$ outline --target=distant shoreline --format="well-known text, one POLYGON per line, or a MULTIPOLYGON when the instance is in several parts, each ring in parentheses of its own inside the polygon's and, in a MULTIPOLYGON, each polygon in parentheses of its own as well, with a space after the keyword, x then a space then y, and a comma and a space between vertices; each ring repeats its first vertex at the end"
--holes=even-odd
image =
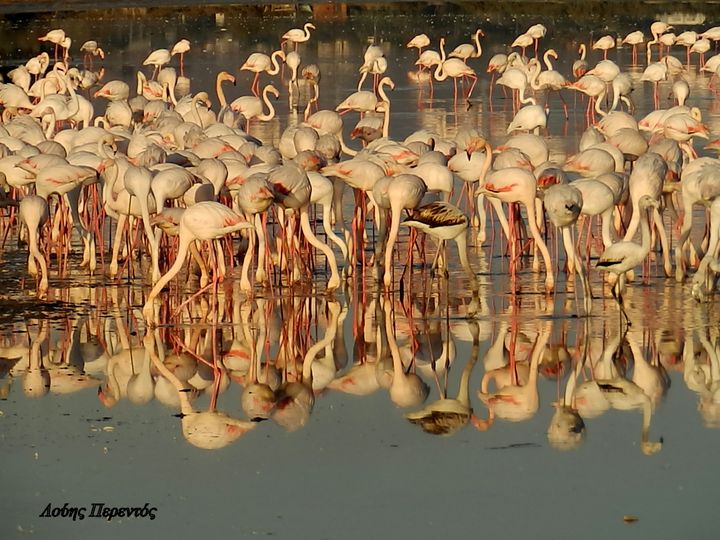
POLYGON ((407 14, 409 4, 415 4, 418 14, 435 10, 471 14, 491 14, 506 13, 510 15, 520 13, 528 14, 524 8, 536 10, 539 3, 545 12, 583 16, 604 14, 621 15, 646 14, 650 12, 667 13, 689 12, 709 14, 720 14, 720 0, 675 2, 660 0, 631 1, 621 0, 547 0, 456 2, 400 0, 385 2, 359 0, 346 3, 321 1, 316 3, 304 2, 213 0, 207 3, 200 3, 196 0, 144 0, 115 2, 103 0, 93 2, 88 0, 62 0, 29 2, 25 0, 0 0, 0 15, 40 15, 60 12, 105 11, 164 10, 191 9, 195 11, 208 11, 231 8, 252 10, 262 13, 280 13, 293 14, 310 13, 319 7, 325 14, 329 11, 347 12, 352 11, 401 10, 407 14))

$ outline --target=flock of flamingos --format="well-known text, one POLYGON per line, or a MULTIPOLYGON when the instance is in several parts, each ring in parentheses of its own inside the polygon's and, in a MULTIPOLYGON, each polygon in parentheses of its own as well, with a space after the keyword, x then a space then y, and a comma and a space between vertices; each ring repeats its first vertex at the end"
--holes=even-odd
MULTIPOLYGON (((663 443, 649 440, 651 411, 667 389, 666 373, 642 354, 643 332, 624 325, 623 291, 636 270, 656 252, 666 275, 683 282, 692 266, 691 295, 707 302, 715 287, 720 227, 720 160, 697 156, 695 138, 710 139, 699 108, 692 106, 686 76, 697 53, 700 69, 716 76, 720 55, 704 58, 720 37, 720 28, 675 34, 667 24, 654 22, 649 41, 641 30, 625 36, 637 70, 637 48, 643 45, 647 66, 640 78, 654 85, 655 111, 635 119, 631 77, 606 55, 618 42, 608 35, 591 44, 605 56, 591 67, 584 44, 570 74, 553 70, 554 49, 539 53, 546 27, 535 25, 487 62, 491 90, 505 92, 515 111, 504 143, 496 146, 470 125, 451 138, 423 129, 400 141, 390 139, 392 81, 382 47, 369 46, 360 65, 357 90, 331 110, 318 109, 321 75, 317 64, 302 65, 298 51, 312 36, 313 24, 285 32, 277 52, 251 54, 239 69, 255 73, 249 95, 227 102, 222 86, 236 78, 225 70, 217 75, 215 93, 220 109, 213 110, 209 92, 191 92, 184 64, 192 43, 183 39, 171 48, 153 51, 143 62, 153 73, 138 71, 134 96, 127 81, 100 82, 92 68, 106 57, 100 45, 92 40, 81 45, 84 66, 69 66, 71 40, 60 28, 38 38, 53 47, 13 70, 1 88, 0 169, 3 239, 19 224, 28 248, 28 273, 36 277, 37 297, 48 296, 50 264, 60 277, 69 271, 71 249, 82 247, 82 272, 142 276, 153 284, 148 296, 129 290, 128 306, 144 302, 145 333, 140 347, 132 344, 132 321, 123 321, 116 287, 106 292, 114 305, 96 311, 97 329, 114 316, 117 336, 98 330, 94 335, 104 347, 95 346, 86 317, 67 322, 68 331, 43 359, 44 342, 53 342, 47 319, 26 351, 2 347, 0 358, 28 357, 22 389, 31 397, 100 385, 99 398, 107 408, 124 398, 140 405, 154 399, 181 409, 182 432, 191 443, 204 448, 221 448, 258 424, 215 411, 218 394, 230 385, 227 375, 244 386, 240 404, 247 419, 272 419, 290 431, 306 425, 317 394, 327 388, 364 396, 384 386, 397 406, 419 408, 429 394, 421 375, 437 383, 442 398, 404 416, 430 434, 450 435, 469 423, 479 430, 489 430, 495 417, 517 421, 528 419, 538 410, 538 375, 559 376, 572 364, 565 391, 547 433, 552 444, 565 449, 578 445, 584 429, 581 414, 589 419, 610 408, 642 410, 641 451, 654 455, 663 443), (355 362, 345 373, 344 322, 348 308, 332 295, 256 295, 257 290, 302 283, 331 291, 368 270, 381 291, 402 290, 405 271, 424 250, 423 233, 439 243, 431 268, 442 282, 458 260, 475 301, 479 283, 477 251, 500 235, 487 230, 491 222, 501 230, 513 288, 521 260, 532 257, 532 271, 545 271, 544 290, 552 293, 560 261, 548 248, 547 237, 553 233, 565 248, 564 271, 582 284, 582 312, 591 314, 594 296, 589 279, 590 263, 605 272, 620 313, 620 327, 600 340, 592 336, 585 316, 584 350, 573 363, 566 347, 551 344, 553 317, 539 317, 536 342, 523 341, 516 317, 503 321, 483 359, 484 371, 479 396, 490 412, 487 420, 474 416, 469 394, 470 376, 480 357, 482 315, 472 303, 462 317, 473 345, 455 399, 438 382, 456 355, 449 328, 443 337, 439 301, 433 316, 401 317, 404 306, 389 295, 354 301, 355 362), (206 324, 164 327, 162 291, 182 271, 189 259, 193 263, 176 287, 201 304, 237 259, 242 261, 225 332, 232 336, 228 349, 216 363, 218 333, 206 324), (551 92, 557 92, 567 118, 566 90, 587 94, 587 126, 576 154, 557 164, 541 130, 547 126, 551 92), (285 128, 276 147, 251 135, 253 125, 274 118, 273 101, 286 86, 291 108, 304 107, 304 122, 285 128), (634 358, 632 380, 617 372, 616 359, 628 348, 634 358), (671 87, 678 104, 660 110, 659 83, 671 87), (190 398, 204 390, 213 396, 208 411, 195 411, 190 398), (586 359, 601 348, 591 381, 579 382, 586 359), (353 112, 361 115, 351 134, 364 145, 354 150, 344 138, 353 112), (708 227, 692 226, 695 208, 708 209, 708 227), (685 63, 670 55, 671 46, 687 46, 685 63), (160 331, 168 331, 176 341, 172 355, 160 331), (447 257, 444 243, 452 240, 459 257, 447 257), (136 252, 146 254, 149 263, 138 272, 136 252), (109 100, 102 116, 93 113, 101 98, 109 100), (402 224, 408 228, 408 242, 397 244, 402 224), (350 208, 348 188, 355 192, 351 217, 342 212, 350 208), (189 285, 192 273, 199 273, 199 290, 189 285), (61 364, 48 359, 50 355, 66 357, 61 364), (675 232, 674 262, 669 250, 675 232), (516 352, 529 360, 515 363, 516 352)), ((415 36, 406 45, 418 50, 412 78, 432 95, 436 85, 453 78, 455 107, 474 104, 479 75, 470 65, 482 56, 480 29, 470 42, 446 52, 444 38, 436 52, 426 34, 415 36)), ((709 424, 717 425, 720 412, 715 395, 720 374, 717 349, 706 336, 707 321, 681 321, 696 331, 663 355, 683 359, 685 381, 701 398, 701 411, 709 424), (707 364, 692 350, 698 340, 707 354, 707 364)), ((178 324, 201 318, 202 304, 188 319, 177 309, 178 324)), ((660 330, 674 336, 679 320, 660 330)))
MULTIPOLYGON (((38 38, 55 46, 8 73, 11 80, 1 86, 0 171, 7 217, 2 220, 5 236, 17 219, 27 228, 28 272, 37 278, 37 296, 47 295, 51 252, 60 275, 67 271, 72 235, 82 240, 82 268, 98 273, 98 253, 109 276, 120 276, 140 249, 149 255, 152 286, 142 312, 149 323, 158 321, 160 293, 191 258, 200 270, 202 291, 223 279, 235 255, 241 258, 240 287, 247 294, 274 283, 306 281, 322 252, 329 268, 326 290, 333 291, 358 270, 368 268, 387 291, 397 284, 396 267, 422 248, 413 231, 407 252, 399 254, 396 243, 402 223, 435 239, 441 244, 432 266, 442 277, 449 275, 444 243, 454 240, 469 288, 477 289, 477 275, 466 244, 471 225, 477 228, 476 245, 488 243, 487 223, 494 218, 503 230, 512 275, 526 249, 532 246, 534 271, 545 270, 545 291, 553 291, 556 264, 545 242, 550 223, 563 238, 566 271, 582 280, 584 312, 591 313, 593 295, 588 278, 588 260, 578 253, 577 223, 587 223, 588 254, 595 216, 601 220, 602 251, 595 265, 606 273, 622 313, 622 295, 628 277, 644 262, 659 240, 665 274, 682 281, 692 265, 692 295, 707 301, 720 268, 717 257, 720 222, 720 161, 696 153, 695 138, 710 138, 699 109, 686 104, 690 87, 683 77, 697 52, 700 69, 715 74, 720 56, 704 57, 720 37, 720 28, 675 34, 666 23, 654 22, 649 41, 640 29, 624 38, 637 62, 637 47, 645 46, 647 65, 641 79, 653 83, 658 106, 658 83, 669 80, 678 104, 634 118, 631 77, 606 55, 617 41, 609 35, 591 44, 605 56, 593 66, 585 59, 586 47, 566 76, 553 69, 554 49, 539 55, 546 28, 536 23, 510 45, 511 54, 496 54, 486 64, 494 85, 511 92, 515 111, 506 142, 494 149, 476 128, 461 128, 453 140, 423 129, 400 142, 389 138, 392 79, 385 75, 388 63, 381 47, 368 46, 359 71, 358 89, 332 109, 317 109, 321 76, 318 65, 301 66, 298 48, 312 37, 313 24, 285 32, 277 52, 251 54, 240 69, 254 72, 252 94, 227 103, 222 84, 236 80, 229 72, 219 72, 215 91, 220 108, 213 111, 208 91, 191 92, 183 64, 191 42, 183 39, 169 49, 156 49, 142 62, 153 69, 151 76, 138 71, 136 93, 126 81, 112 80, 100 86, 90 70, 68 65, 71 40, 60 28, 38 38), (563 163, 550 162, 548 144, 539 131, 547 125, 549 93, 568 89, 586 94, 588 125, 576 154, 563 163), (279 85, 262 82, 285 68, 289 68, 288 95, 292 107, 300 104, 300 87, 307 88, 304 122, 286 129, 275 147, 248 134, 253 123, 272 119, 279 85), (352 135, 363 140, 363 149, 350 149, 343 137, 347 112, 361 113, 352 135), (669 213, 681 229, 672 261, 663 215, 669 213), (694 207, 708 208, 709 224, 705 237, 692 227, 694 207), (105 266, 106 216, 116 224, 110 262, 105 266), (103 114, 95 116, 93 103, 81 94, 87 89, 108 102, 103 114), (343 216, 343 196, 348 187, 356 194, 352 219, 343 216), (669 54, 672 46, 687 47, 686 64, 669 54), (241 233, 241 249, 228 237, 241 233), (321 225, 328 242, 315 235, 321 225), (178 56, 179 70, 168 66, 178 56), (377 232, 365 228, 371 218, 377 232)), ((444 38, 437 53, 424 33, 413 38, 406 46, 418 48, 416 80, 431 87, 452 77, 455 102, 471 101, 479 78, 469 62, 482 54, 480 29, 473 40, 446 53, 444 38)), ((90 40, 81 46, 85 68, 104 59, 104 50, 90 40)))

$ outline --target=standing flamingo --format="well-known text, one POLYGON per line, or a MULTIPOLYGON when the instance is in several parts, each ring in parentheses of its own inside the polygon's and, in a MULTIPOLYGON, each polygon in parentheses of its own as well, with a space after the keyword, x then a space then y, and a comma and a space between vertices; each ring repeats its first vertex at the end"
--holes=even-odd
POLYGON ((391 224, 384 252, 385 269, 383 280, 385 287, 389 288, 392 284, 393 278, 392 267, 393 251, 399 230, 401 213, 403 209, 412 209, 417 207, 425 194, 427 187, 421 178, 412 174, 400 174, 395 177, 384 177, 377 181, 372 190, 377 206, 391 210, 391 224))
MULTIPOLYGON (((545 288, 548 293, 554 289, 554 278, 549 251, 538 228, 535 211, 535 199, 537 187, 537 180, 532 173, 524 169, 516 167, 511 167, 491 173, 487 178, 485 184, 481 189, 489 196, 507 203, 522 203, 526 209, 528 222, 531 233, 543 257, 546 271, 545 288)), ((515 238, 509 240, 511 247, 511 252, 514 253, 515 238)), ((514 229, 510 229, 511 235, 514 229)), ((517 261, 513 260, 513 265, 517 261)), ((512 258, 516 258, 515 254, 512 258)))
POLYGON ((171 57, 178 53, 180 56, 180 76, 183 77, 184 75, 184 54, 190 50, 190 44, 189 40, 185 39, 181 39, 174 45, 170 51, 171 57))
POLYGON ((422 49, 430 44, 430 39, 426 34, 422 33, 412 38, 406 45, 407 48, 414 48, 418 49, 418 59, 422 53, 422 49))
POLYGON ((615 37, 607 35, 600 38, 593 44, 592 48, 596 50, 603 50, 603 59, 607 61, 608 50, 615 47, 615 37))
POLYGON ((246 131, 249 131, 250 120, 255 118, 261 121, 268 121, 275 117, 275 110, 272 104, 269 100, 268 96, 271 92, 277 99, 279 96, 279 91, 272 85, 267 85, 263 90, 262 95, 262 99, 254 96, 245 96, 235 99, 230 105, 230 109, 235 113, 242 115, 246 120, 246 131), (264 114, 263 103, 267 106, 268 112, 264 114))
POLYGON ((143 62, 143 65, 150 65, 154 66, 154 69, 152 78, 154 81, 159 72, 161 67, 169 63, 171 59, 171 54, 169 50, 165 48, 161 48, 153 51, 149 54, 143 62))
POLYGON ((454 240, 457 246, 460 261, 470 280, 472 290, 477 290, 477 280, 475 272, 470 264, 467 254, 467 231, 469 224, 468 218, 460 209, 449 203, 438 201, 420 207, 410 211, 410 217, 402 222, 406 225, 417 228, 440 241, 437 254, 433 263, 432 270, 437 265, 447 273, 447 264, 443 253, 445 240, 454 240), (443 258, 443 266, 439 266, 438 261, 443 258))
POLYGON ((574 61, 572 68, 573 77, 577 80, 578 79, 585 75, 589 68, 589 65, 586 59, 586 46, 584 43, 580 43, 578 53, 580 54, 580 58, 574 61))
POLYGON ((466 62, 470 58, 479 58, 482 54, 482 48, 480 42, 480 36, 484 36, 483 30, 477 29, 474 35, 474 43, 464 43, 456 46, 454 50, 447 56, 451 58, 458 58, 466 62))
POLYGON ((298 44, 308 41, 310 37, 310 29, 314 30, 317 28, 311 23, 307 23, 303 25, 303 29, 292 29, 283 34, 281 41, 281 48, 285 42, 290 42, 294 44, 295 51, 298 47, 298 44))
POLYGON ((554 225, 562 230, 563 244, 565 249, 567 262, 569 270, 576 269, 583 285, 585 313, 589 315, 591 311, 592 295, 589 282, 582 263, 576 254, 574 238, 570 231, 570 227, 576 223, 583 206, 583 199, 582 192, 571 184, 556 184, 550 186, 542 192, 544 206, 550 220, 554 225))
POLYGON ((632 46, 632 65, 637 65, 638 59, 637 46, 642 44, 645 39, 643 32, 640 29, 635 31, 631 32, 625 36, 622 41, 623 45, 627 44, 632 46))
POLYGON ((269 75, 274 75, 278 74, 280 70, 280 66, 277 59, 280 58, 284 63, 286 56, 283 50, 276 50, 269 56, 263 53, 257 52, 251 54, 239 69, 255 73, 251 89, 253 93, 258 98, 260 94, 259 89, 259 79, 260 73, 265 72, 269 75))
POLYGON ((547 28, 543 24, 537 23, 528 28, 526 35, 530 36, 534 42, 534 46, 535 56, 537 59, 538 55, 539 40, 545 36, 547 32, 547 28))
POLYGON ((317 239, 310 225, 308 211, 311 198, 312 185, 306 173, 295 164, 289 163, 272 170, 268 177, 268 182, 272 187, 276 202, 285 209, 299 212, 301 229, 306 238, 311 245, 324 253, 330 267, 331 274, 327 284, 327 291, 334 291, 340 284, 340 277, 335 256, 331 248, 326 244, 317 239))
POLYGON ((48 202, 43 198, 35 195, 28 195, 21 200, 19 204, 19 215, 20 219, 26 226, 28 230, 28 246, 29 250, 28 265, 28 272, 32 275, 38 275, 37 266, 40 265, 40 273, 37 288, 37 295, 40 299, 45 297, 48 289, 48 273, 47 264, 44 256, 38 248, 40 230, 49 218, 48 202))
POLYGON ((470 97, 477 82, 477 76, 474 71, 462 60, 458 58, 452 58, 446 59, 444 48, 445 38, 440 38, 441 59, 441 63, 437 65, 434 75, 434 78, 439 82, 444 80, 448 77, 452 77, 454 85, 454 103, 457 104, 457 79, 460 77, 466 77, 472 79, 472 84, 466 98, 469 102, 470 97))
MULTIPOLYGON (((626 240, 617 242, 606 249, 601 255, 597 263, 598 268, 616 274, 617 280, 613 288, 613 296, 617 301, 621 311, 621 315, 627 316, 624 310, 622 294, 625 286, 626 273, 641 263, 648 256, 650 249, 650 230, 647 218, 641 220, 641 229, 642 241, 641 245, 626 240)), ((649 195, 644 195, 639 202, 639 209, 643 212, 651 207, 658 208, 660 203, 649 195)))
MULTIPOLYGON (((147 297, 142 311, 147 323, 155 322, 155 313, 153 301, 167 284, 180 270, 184 264, 187 256, 190 244, 198 240, 216 240, 234 232, 247 228, 253 228, 252 224, 245 221, 231 209, 219 203, 212 201, 204 201, 186 209, 180 220, 179 229, 179 245, 175 262, 171 267, 157 282, 147 297)), ((215 271, 214 279, 218 280, 219 274, 215 271)))

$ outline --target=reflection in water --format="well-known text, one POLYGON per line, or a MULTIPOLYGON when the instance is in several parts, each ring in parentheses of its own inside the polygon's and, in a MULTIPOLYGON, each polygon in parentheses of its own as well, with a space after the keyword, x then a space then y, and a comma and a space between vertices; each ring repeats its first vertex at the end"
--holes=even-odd
MULTIPOLYGON (((215 450, 237 441, 250 430, 265 429, 264 420, 294 432, 311 422, 316 400, 335 392, 354 395, 341 398, 349 401, 383 390, 398 410, 394 411, 433 435, 453 435, 468 424, 485 433, 500 421, 526 422, 544 405, 543 388, 558 383, 563 390, 549 424, 547 438, 554 448, 575 449, 592 429, 593 419, 612 410, 640 412, 640 449, 648 455, 661 451, 663 438, 651 437, 651 419, 670 389, 670 370, 682 372, 686 386, 698 395, 698 410, 708 427, 719 426, 716 394, 720 375, 717 332, 706 325, 677 334, 677 328, 619 329, 615 320, 564 319, 561 335, 574 337, 576 345, 565 345, 566 337, 552 346, 554 318, 548 311, 534 324, 509 311, 483 338, 481 319, 468 319, 458 326, 457 311, 438 298, 416 298, 411 307, 379 296, 350 318, 346 302, 322 297, 246 298, 236 284, 219 292, 215 303, 200 295, 184 303, 185 325, 146 329, 129 303, 126 289, 112 287, 104 302, 79 318, 67 316, 60 325, 44 319, 28 321, 27 329, 13 328, 5 333, 0 354, 6 367, 2 394, 7 395, 17 380, 27 397, 40 398, 49 394, 97 391, 100 402, 109 409, 124 399, 143 408, 155 400, 179 415, 183 436, 196 447, 215 450), (344 359, 347 336, 353 336, 356 354, 350 366, 344 359), (680 345, 669 345, 668 335, 680 335, 680 345), (478 363, 482 365, 482 378, 472 377, 478 363)), ((688 298, 686 308, 702 323, 704 308, 688 298)))

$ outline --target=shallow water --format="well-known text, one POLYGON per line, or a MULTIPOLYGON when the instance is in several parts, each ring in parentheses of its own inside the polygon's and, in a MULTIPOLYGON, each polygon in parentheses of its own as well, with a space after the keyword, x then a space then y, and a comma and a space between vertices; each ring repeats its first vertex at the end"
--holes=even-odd
MULTIPOLYGON (((618 307, 592 262, 593 313, 583 316, 581 283, 556 266, 556 294, 545 296, 542 277, 525 257, 513 280, 497 225, 492 246, 477 247, 471 231, 471 259, 480 284, 474 295, 451 247, 449 280, 432 279, 416 260, 401 280, 402 263, 396 262, 393 292, 385 296, 372 275, 357 275, 331 296, 323 293, 328 275, 322 255, 302 271, 314 278, 292 288, 276 276, 273 288, 245 297, 234 274, 217 288, 182 304, 198 287, 197 278, 180 278, 162 298, 163 316, 157 330, 147 331, 141 317, 147 262, 116 280, 76 270, 80 255, 71 254, 69 277, 51 276, 48 300, 38 301, 13 230, 0 266, 0 396, 0 430, 4 451, 0 513, 2 536, 126 538, 134 534, 184 537, 197 534, 314 538, 455 537, 477 533, 505 539, 530 534, 536 538, 715 537, 717 484, 713 469, 720 414, 714 396, 718 378, 717 301, 700 304, 690 297, 689 286, 664 278, 658 252, 644 278, 639 268, 625 298, 630 327, 620 322, 618 307), (254 371, 258 380, 280 388, 281 399, 269 421, 249 423, 241 399, 254 371), (112 507, 155 507, 155 518, 90 518, 93 502, 112 507), (548 431, 561 402, 574 405, 585 427, 571 430, 548 431), (423 427, 405 418, 443 397, 456 398, 452 415, 429 414, 423 427), (85 508, 85 520, 41 516, 48 505, 64 506, 85 508), (512 383, 508 361, 513 363, 522 390, 492 391, 512 383)), ((499 91, 488 101, 487 59, 538 19, 551 27, 541 46, 559 51, 558 69, 567 75, 579 42, 591 39, 577 21, 550 22, 527 15, 512 21, 494 15, 484 22, 483 57, 471 62, 481 76, 470 106, 453 107, 451 83, 437 84, 433 96, 411 76, 415 52, 404 48, 416 28, 455 43, 467 41, 479 18, 460 14, 415 17, 378 10, 325 20, 318 10, 313 19, 318 29, 299 50, 304 63, 317 62, 322 72, 320 106, 331 109, 355 89, 362 51, 372 41, 384 48, 393 80, 391 136, 399 140, 424 127, 451 139, 460 127, 478 127, 494 146, 504 141, 513 108, 499 91)), ((194 91, 213 89, 215 74, 223 68, 238 76, 237 88, 226 88, 229 100, 249 93, 250 75, 236 71, 251 51, 271 52, 286 29, 300 26, 310 15, 256 14, 242 8, 177 12, 137 11, 2 21, 4 65, 14 66, 43 49, 34 37, 62 26, 77 44, 97 38, 107 50, 104 79, 132 80, 147 52, 186 37, 193 43, 185 64, 194 91)), ((567 92, 572 114, 565 122, 554 98, 546 135, 556 160, 575 152, 585 123, 583 102, 567 92)), ((690 71, 691 101, 717 136, 717 101, 694 65, 690 71)), ((266 143, 275 143, 286 126, 302 121, 302 113, 290 112, 284 87, 274 120, 249 130, 266 143)), ((636 119, 652 109, 652 90, 638 81, 643 67, 629 67, 630 50, 622 47, 609 55, 636 78, 636 119)), ((621 16, 608 18, 609 32, 621 36, 636 26, 645 30, 656 14, 651 10, 640 23, 621 16)), ((347 136, 357 116, 351 112, 344 121, 347 136)), ((407 252, 408 237, 402 234, 398 253, 407 252)))

